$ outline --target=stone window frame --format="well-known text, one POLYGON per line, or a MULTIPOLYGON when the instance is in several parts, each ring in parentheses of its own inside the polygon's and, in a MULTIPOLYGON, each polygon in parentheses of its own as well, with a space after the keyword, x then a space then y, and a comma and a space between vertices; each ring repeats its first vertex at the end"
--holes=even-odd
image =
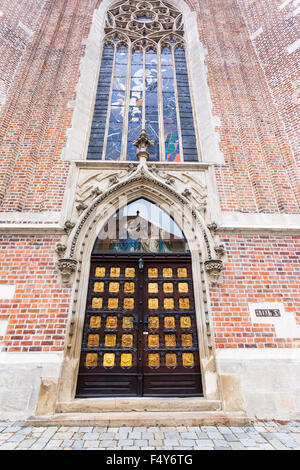
MULTIPOLYGON (((181 12, 185 34, 185 44, 186 58, 189 75, 191 99, 194 112, 194 120, 196 135, 199 147, 199 163, 224 164, 224 157, 219 145, 220 136, 215 128, 220 125, 220 118, 212 115, 212 105, 207 80, 207 74, 205 59, 207 52, 200 41, 197 23, 197 12, 191 11, 185 0, 168 0, 168 4, 172 4, 181 12)), ((67 142, 62 154, 63 161, 88 161, 86 158, 92 121, 103 47, 105 34, 105 23, 106 13, 116 3, 109 0, 103 0, 99 7, 95 10, 89 35, 83 42, 86 47, 84 56, 81 61, 80 68, 80 77, 76 91, 76 99, 68 103, 69 108, 73 108, 72 122, 68 134, 67 142)), ((109 160, 110 164, 118 164, 119 160, 109 160)), ((104 164, 104 160, 99 160, 99 165, 104 164)), ((177 162, 178 166, 187 162, 177 162)))
MULTIPOLYGON (((146 65, 146 53, 151 50, 155 51, 157 56, 157 78, 159 135, 159 152, 158 161, 165 162, 165 149, 163 101, 162 68, 162 52, 164 48, 170 48, 173 66, 174 91, 176 106, 176 117, 179 146, 180 162, 189 161, 202 161, 198 126, 196 124, 196 119, 193 95, 190 79, 189 65, 186 55, 186 46, 184 38, 184 26, 182 22, 182 15, 180 11, 169 3, 163 0, 158 0, 150 3, 143 0, 123 0, 116 3, 107 11, 105 23, 105 35, 103 39, 103 48, 110 45, 114 50, 110 88, 107 109, 107 114, 103 140, 102 156, 97 161, 112 161, 107 159, 107 146, 112 105, 113 80, 116 63, 116 54, 119 47, 125 46, 128 54, 124 102, 124 117, 122 125, 121 151, 120 156, 116 161, 128 161, 126 151, 128 143, 129 115, 131 84, 131 60, 133 52, 140 51, 143 55, 143 96, 141 129, 148 129, 145 117, 146 97, 145 89, 146 65), (175 51, 179 46, 184 50, 187 67, 187 82, 186 87, 190 93, 190 104, 192 112, 195 134, 196 160, 185 159, 183 142, 181 121, 182 117, 179 102, 177 80, 177 69, 175 59, 175 51), (138 21, 139 13, 152 17, 152 23, 143 23, 138 21)), ((87 161, 92 159, 87 153, 87 161)))

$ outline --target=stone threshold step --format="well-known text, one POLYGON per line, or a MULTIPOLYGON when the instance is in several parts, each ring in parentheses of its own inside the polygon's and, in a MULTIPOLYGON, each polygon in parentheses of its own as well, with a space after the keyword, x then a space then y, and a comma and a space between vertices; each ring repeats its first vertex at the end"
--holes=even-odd
POLYGON ((119 426, 175 426, 186 425, 190 426, 205 425, 246 426, 252 423, 251 419, 245 414, 241 412, 232 412, 212 411, 202 412, 198 411, 176 412, 140 412, 132 411, 130 412, 78 413, 62 413, 44 416, 36 416, 28 418, 24 425, 31 426, 49 426, 53 425, 74 426, 110 426, 114 427, 119 426))
POLYGON ((123 398, 125 397, 110 398, 103 398, 75 399, 69 402, 63 403, 58 403, 55 411, 58 413, 89 413, 117 411, 123 412, 128 411, 158 411, 162 412, 173 411, 216 411, 221 410, 221 402, 218 400, 208 400, 201 397, 173 398, 135 397, 123 398))

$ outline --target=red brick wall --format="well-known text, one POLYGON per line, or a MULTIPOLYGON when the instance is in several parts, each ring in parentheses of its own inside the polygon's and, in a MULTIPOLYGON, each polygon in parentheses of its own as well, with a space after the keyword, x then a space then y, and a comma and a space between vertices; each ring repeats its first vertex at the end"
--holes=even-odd
MULTIPOLYGON (((298 17, 293 16, 294 8, 292 2, 280 12, 277 0, 195 0, 187 2, 198 15, 199 37, 207 53, 205 62, 214 115, 221 120, 217 129, 226 165, 216 165, 216 176, 222 211, 281 213, 299 213, 300 198, 299 167, 298 95, 295 87, 298 76, 299 51, 287 55, 286 47, 296 39, 298 17), (261 27, 264 31, 252 42, 249 36, 261 27)), ((76 98, 76 88, 79 78, 79 64, 86 48, 82 43, 89 33, 96 0, 0 0, 0 48, 0 211, 61 211, 69 163, 61 159, 71 121, 73 109, 68 103, 76 98)), ((283 301, 287 309, 299 313, 299 264, 295 258, 299 245, 295 237, 223 236, 228 252, 222 285, 211 290, 217 347, 273 347, 290 346, 299 343, 275 338, 273 327, 252 326, 248 311, 248 302, 273 300, 283 301)), ((62 350, 70 299, 70 289, 57 282, 53 252, 59 236, 6 235, 1 238, 0 282, 17 284, 16 298, 0 305, 1 318, 10 318, 5 344, 9 351, 62 350)))
POLYGON ((1 284, 12 284, 16 285, 15 297, 11 300, 0 300, 0 319, 10 319, 5 337, 0 338, 0 345, 10 351, 56 351, 64 349, 65 329, 69 311, 71 289, 60 284, 57 279, 54 256, 55 245, 59 240, 58 236, 42 235, 37 236, 25 235, 1 235, 0 240, 0 274, 1 284))
MULTIPOLYGON (((250 1, 228 0, 196 0, 188 2, 198 15, 199 37, 208 53, 206 57, 207 75, 213 106, 213 114, 220 118, 220 143, 227 166, 217 166, 216 170, 222 209, 227 211, 238 210, 244 212, 299 212, 300 196, 299 173, 295 165, 294 153, 300 148, 296 128, 297 120, 297 106, 290 103, 292 94, 295 99, 296 53, 287 56, 284 47, 295 38, 296 18, 290 18, 290 7, 279 12, 275 0, 250 1), (261 24, 267 24, 267 18, 272 20, 269 30, 255 41, 257 55, 248 35, 261 24)), ((79 64, 84 51, 82 40, 88 36, 96 0, 74 1, 58 0, 53 1, 13 0, 9 2, 0 1, 0 9, 4 12, 0 19, 0 30, 3 52, 0 60, 1 82, 8 96, 2 107, 0 127, 0 203, 3 210, 60 210, 69 164, 61 159, 72 117, 72 109, 66 105, 75 98, 79 72, 79 64), (28 35, 19 25, 19 21, 32 30, 33 36, 28 35)))
POLYGON ((299 288, 300 270, 300 238, 295 236, 247 235, 234 235, 222 236, 222 243, 226 246, 227 254, 225 265, 223 281, 221 285, 210 289, 211 300, 214 322, 216 346, 220 348, 244 348, 255 347, 259 348, 300 347, 300 339, 276 338, 274 326, 269 324, 252 324, 250 316, 248 302, 282 302, 286 312, 294 312, 298 323, 300 326, 300 292, 299 288))

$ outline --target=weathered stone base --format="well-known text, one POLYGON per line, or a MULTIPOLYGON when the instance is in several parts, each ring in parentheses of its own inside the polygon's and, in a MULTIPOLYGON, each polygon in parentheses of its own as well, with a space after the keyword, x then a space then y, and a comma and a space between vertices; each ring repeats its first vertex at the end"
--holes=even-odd
POLYGON ((300 349, 224 349, 217 351, 217 367, 220 379, 222 401, 223 405, 222 410, 228 410, 243 409, 251 419, 272 420, 280 420, 287 421, 300 419, 300 349))
POLYGON ((241 426, 250 424, 251 420, 243 413, 227 413, 219 411, 211 412, 188 411, 184 412, 133 412, 79 413, 64 413, 40 417, 34 417, 30 418, 26 421, 26 425, 31 426, 55 425, 74 426, 94 426, 98 425, 113 426, 155 426, 164 425, 168 426, 185 425, 193 426, 200 425, 212 425, 241 426))

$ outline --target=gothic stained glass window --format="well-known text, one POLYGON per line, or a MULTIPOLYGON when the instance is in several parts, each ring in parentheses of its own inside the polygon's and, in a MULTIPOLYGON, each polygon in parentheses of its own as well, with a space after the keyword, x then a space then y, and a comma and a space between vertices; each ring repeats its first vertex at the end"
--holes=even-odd
POLYGON ((148 2, 141 0, 126 0, 117 2, 107 13, 106 19, 104 43, 89 144, 88 148, 87 159, 98 160, 123 160, 136 161, 137 148, 133 144, 140 134, 143 128, 155 145, 148 149, 150 161, 161 161, 174 162, 199 160, 193 109, 189 84, 189 76, 185 50, 184 31, 181 12, 166 2, 159 0, 148 2))

